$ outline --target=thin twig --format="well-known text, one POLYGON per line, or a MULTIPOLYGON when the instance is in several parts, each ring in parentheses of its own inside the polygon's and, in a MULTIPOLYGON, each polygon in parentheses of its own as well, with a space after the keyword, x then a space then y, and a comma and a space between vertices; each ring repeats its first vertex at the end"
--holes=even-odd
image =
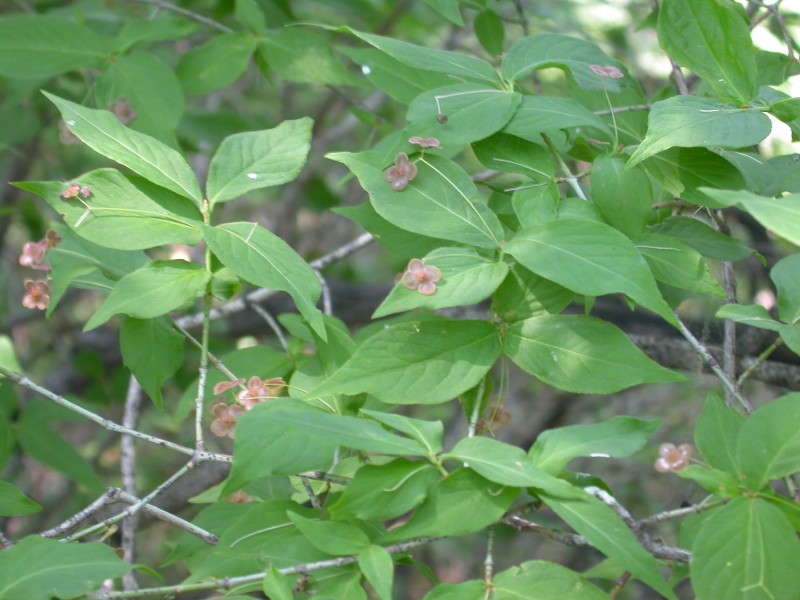
POLYGON ((628 510, 619 503, 612 495, 598 487, 593 486, 589 486, 583 489, 585 492, 601 501, 615 512, 630 529, 635 530, 636 526, 636 522, 628 510))
POLYGON ((333 314, 331 295, 329 287, 325 279, 320 270, 316 269, 314 271, 321 285, 322 297, 323 313, 329 316, 333 314))
POLYGON ((747 368, 739 377, 736 382, 740 389, 743 384, 752 374, 754 372, 763 365, 772 353, 773 353, 784 344, 782 337, 777 337, 773 343, 755 358, 754 362, 750 365, 747 368))
POLYGON ((642 527, 680 518, 692 514, 697 514, 726 503, 727 499, 714 501, 705 502, 687 507, 666 511, 647 517, 637 520, 636 525, 637 529, 642 527))
POLYGON ((626 571, 617 581, 609 593, 609 597, 613 600, 617 599, 632 576, 630 571, 626 571))
MULTIPOLYGON (((222 360, 217 357, 212 353, 208 351, 208 359, 211 364, 231 381, 237 381, 239 378, 229 369, 225 365, 222 360)), ((202 343, 191 335, 188 331, 175 322, 172 323, 197 349, 202 349, 202 343)), ((239 386, 243 390, 247 390, 247 386, 243 383, 239 386)))
POLYGON ((524 7, 521 0, 513 0, 514 5, 517 12, 519 23, 525 36, 529 36, 530 32, 528 24, 528 20, 524 10, 524 7))
POLYGON ((652 105, 648 103, 646 104, 634 105, 621 107, 617 107, 593 112, 599 116, 605 116, 614 114, 618 114, 637 111, 643 111, 650 110, 652 107, 652 105))
MULTIPOLYGON (((135 438, 128 436, 123 436, 120 441, 121 449, 121 474, 125 493, 134 496, 138 494, 136 483, 136 457, 135 438)), ((132 430, 136 429, 142 397, 142 389, 135 377, 130 375, 122 426, 132 430)), ((123 558, 129 564, 136 564, 136 534, 138 523, 138 518, 135 516, 122 522, 121 535, 123 558)), ((138 590, 138 584, 134 570, 124 574, 122 580, 124 590, 138 590)))
MULTIPOLYGON (((197 537, 210 545, 215 545, 219 542, 219 538, 215 535, 195 525, 160 508, 148 504, 142 506, 141 511, 149 514, 189 533, 197 537)), ((134 505, 142 503, 140 499, 121 490, 116 490, 118 493, 118 500, 134 505)))
POLYGON ((318 510, 322 510, 322 505, 318 497, 312 487, 310 481, 306 478, 301 476, 300 478, 302 483, 311 503, 312 507, 318 510))
POLYGON ((278 322, 266 309, 255 303, 249 303, 251 309, 264 319, 264 320, 273 332, 278 340, 284 352, 288 352, 288 343, 278 322))
POLYGON ((126 0, 129 2, 134 2, 154 6, 180 15, 209 27, 225 33, 230 33, 234 30, 225 25, 202 15, 167 2, 163 0, 126 0))
POLYGON ((484 562, 484 580, 488 588, 492 586, 494 565, 493 554, 495 535, 495 526, 488 527, 487 536, 487 547, 486 556, 484 562))
POLYGON ((573 175, 569 167, 564 160, 547 135, 542 134, 541 136, 554 157, 555 157, 565 175, 565 180, 575 193, 577 197, 585 201, 589 201, 585 193, 581 187, 576 175, 573 175))
POLYGON ((116 488, 110 488, 96 500, 80 511, 67 519, 60 524, 39 534, 43 538, 53 538, 58 537, 67 533, 76 527, 81 523, 91 517, 103 508, 112 502, 117 493, 116 488))

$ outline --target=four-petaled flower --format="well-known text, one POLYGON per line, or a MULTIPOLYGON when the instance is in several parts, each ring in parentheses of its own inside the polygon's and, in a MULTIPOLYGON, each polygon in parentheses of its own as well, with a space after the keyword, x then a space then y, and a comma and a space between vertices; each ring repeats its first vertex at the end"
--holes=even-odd
POLYGON ((660 445, 659 452, 659 457, 655 463, 655 470, 662 473, 682 471, 689 466, 689 462, 693 452, 693 447, 689 444, 682 444, 676 447, 674 444, 668 443, 660 445))
POLYGON ((43 280, 25 280, 25 287, 28 293, 22 298, 22 304, 25 308, 43 310, 48 308, 50 300, 50 290, 48 282, 43 280))
POLYGON ((412 259, 408 264, 406 270, 401 277, 401 284, 408 289, 418 291, 421 295, 430 296, 436 292, 437 288, 436 284, 441 281, 442 276, 441 272, 437 267, 425 265, 423 261, 419 259, 412 259))
POLYGON ((624 76, 620 69, 614 66, 603 66, 591 64, 590 67, 592 71, 596 74, 601 77, 608 78, 623 78, 624 76))
POLYGON ((72 183, 64 192, 60 194, 60 199, 65 201, 78 196, 81 192, 81 188, 80 184, 76 183, 72 183))
POLYGON ((44 261, 45 257, 48 250, 56 246, 63 240, 55 231, 49 230, 46 234, 45 238, 37 242, 28 242, 24 244, 22 253, 19 259, 19 264, 23 266, 32 268, 36 270, 49 271, 52 267, 44 261))
POLYGON ((435 148, 437 149, 441 147, 441 143, 437 138, 433 137, 427 138, 423 138, 419 136, 412 136, 408 141, 412 144, 418 145, 423 148, 435 148))
POLYGON ((210 425, 210 429, 217 437, 224 437, 235 438, 235 429, 238 418, 247 411, 242 406, 236 405, 229 405, 224 402, 220 402, 213 405, 211 409, 211 413, 215 418, 210 425))
POLYGON ((385 179, 392 184, 392 188, 397 191, 405 189, 408 185, 416 176, 418 170, 416 164, 410 162, 407 154, 401 152, 397 156, 395 160, 394 166, 389 168, 385 173, 385 179))
POLYGON ((244 407, 248 411, 258 404, 277 397, 287 385, 285 381, 279 377, 263 380, 255 376, 250 378, 247 384, 247 389, 240 392, 237 397, 237 402, 244 407))

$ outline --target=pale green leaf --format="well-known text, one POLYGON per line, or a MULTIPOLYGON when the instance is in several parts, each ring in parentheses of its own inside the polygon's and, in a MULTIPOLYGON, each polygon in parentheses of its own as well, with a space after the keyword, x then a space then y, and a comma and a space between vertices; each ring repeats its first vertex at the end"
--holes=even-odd
POLYGON ((800 254, 793 254, 778 261, 770 272, 770 276, 776 286, 778 293, 778 309, 781 320, 787 323, 796 322, 800 316, 800 254))
POLYGON ((207 94, 230 86, 240 78, 247 68, 251 56, 256 47, 255 38, 248 34, 240 32, 218 34, 202 45, 194 48, 182 56, 177 66, 176 71, 186 93, 192 95, 207 94))
POLYGON ((725 405, 722 399, 713 394, 709 394, 702 413, 695 430, 695 443, 703 458, 711 467, 725 471, 732 474, 738 473, 736 445, 740 430, 745 420, 739 413, 725 405))
POLYGON ((714 317, 721 319, 728 319, 754 327, 779 332, 782 325, 773 319, 762 305, 749 305, 727 304, 718 309, 714 317))
POLYGON ((346 523, 307 518, 292 512, 287 512, 289 519, 314 546, 321 551, 334 556, 344 556, 357 554, 369 548, 370 542, 366 535, 361 529, 346 523))
POLYGON ((259 39, 258 51, 270 67, 284 79, 291 82, 339 86, 360 84, 359 80, 346 68, 333 52, 330 41, 315 32, 293 26, 288 27, 277 33, 264 32, 259 39))
POLYGON ((394 576, 394 565, 392 557, 387 550, 380 546, 371 545, 358 553, 358 565, 367 580, 375 590, 381 600, 392 600, 392 588, 394 576))
POLYGON ((28 497, 20 490, 15 486, 8 482, 4 481, 0 481, 0 516, 7 517, 12 517, 23 516, 35 513, 41 511, 42 507, 37 503, 28 497))
POLYGON ((493 600, 520 600, 524 598, 533 598, 540 600, 608 600, 610 597, 579 574, 556 563, 541 561, 530 561, 511 568, 496 575, 493 581, 493 600))

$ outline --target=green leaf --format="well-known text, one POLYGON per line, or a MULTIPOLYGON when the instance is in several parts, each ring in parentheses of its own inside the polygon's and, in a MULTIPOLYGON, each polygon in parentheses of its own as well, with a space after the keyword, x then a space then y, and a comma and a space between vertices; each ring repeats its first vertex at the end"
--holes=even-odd
POLYGON ((565 521, 578 533, 586 538, 594 547, 632 573, 636 577, 670 600, 678 599, 662 578, 659 565, 655 558, 644 549, 637 538, 614 511, 599 500, 585 493, 581 499, 563 499, 544 494, 544 500, 557 515, 565 521))
POLYGON ((661 425, 661 419, 648 421, 626 416, 619 416, 601 423, 561 427, 545 431, 538 436, 535 443, 531 448, 529 454, 534 463, 540 468, 550 473, 557 474, 564 470, 571 461, 578 457, 618 458, 630 456, 642 448, 661 425))
POLYGON ((11 78, 30 79, 43 79, 78 69, 99 67, 108 56, 110 50, 105 39, 83 25, 70 20, 42 14, 26 14, 22 15, 5 16, 0 23, 0 75, 11 78))
POLYGON ((493 56, 498 56, 503 53, 505 45, 505 27, 500 17, 492 10, 484 10, 477 14, 473 22, 473 27, 477 38, 486 52, 493 56))
POLYGON ((480 59, 456 52, 426 48, 402 41, 382 36, 357 31, 347 27, 343 27, 338 30, 352 34, 404 64, 411 67, 448 74, 456 80, 468 79, 488 84, 500 88, 500 80, 492 65, 480 59))
POLYGON ((359 81, 332 52, 330 41, 314 32, 292 26, 284 29, 278 33, 263 33, 260 37, 258 52, 273 70, 284 79, 291 82, 338 86, 347 85, 357 85, 359 81))
POLYGON ((753 250, 735 238, 724 235, 698 219, 688 217, 674 216, 666 219, 650 230, 651 232, 669 236, 688 245, 705 257, 717 260, 734 262, 747 258, 753 254, 753 250))
POLYGON ((128 17, 114 40, 115 50, 121 53, 125 52, 135 45, 167 40, 177 40, 186 37, 196 31, 198 25, 186 19, 160 15, 155 15, 150 19, 137 19, 128 17))
POLYGON ((179 244, 196 245, 200 240, 200 227, 202 223, 198 210, 184 198, 173 194, 143 179, 124 175, 114 169, 100 169, 80 176, 76 182, 91 189, 90 198, 62 200, 60 196, 70 185, 59 181, 14 183, 15 186, 38 195, 60 213, 69 227, 83 238, 98 245, 121 250, 138 250, 165 244, 179 244))
POLYGON ((464 22, 459 10, 460 0, 424 0, 425 3, 442 16, 452 23, 460 27, 464 27, 464 22))
POLYGON ((753 109, 741 109, 729 106, 716 100, 691 96, 677 96, 654 103, 649 115, 647 135, 628 161, 630 167, 653 155, 673 147, 707 147, 738 148, 758 144, 771 132, 771 123, 768 117, 761 112, 753 109))
POLYGON ((721 203, 736 204, 749 213, 760 223, 765 227, 796 245, 800 245, 800 194, 791 194, 776 199, 763 197, 744 190, 735 191, 721 190, 713 190, 709 188, 703 188, 702 192, 721 203))
POLYGON ((364 409, 360 409, 362 413, 389 427, 406 434, 421 444, 427 451, 429 456, 433 457, 442 451, 442 442, 444 431, 442 421, 428 421, 391 413, 364 409))
POLYGON ((306 117, 297 120, 285 121, 273 129, 237 134, 225 138, 211 161, 207 185, 207 193, 209 201, 212 205, 238 197, 251 190, 279 185, 293 180, 300 172, 306 161, 310 147, 312 120, 306 117))
POLYGON ((518 93, 470 83, 447 86, 424 92, 414 99, 409 106, 407 117, 408 123, 405 130, 408 134, 423 137, 437 137, 445 149, 455 149, 489 136, 504 128, 515 113, 522 97, 518 93), (443 124, 441 115, 445 115, 447 120, 443 124))
POLYGON ((540 133, 557 130, 572 128, 591 128, 603 134, 607 140, 614 140, 614 135, 602 119, 573 98, 560 98, 536 95, 524 95, 518 109, 509 123, 504 127, 504 132, 535 142, 542 140, 540 133))
POLYGON ((54 597, 63 598, 76 598, 97 590, 105 580, 120 577, 133 569, 118 557, 112 548, 102 543, 65 543, 36 536, 30 536, 0 553, 0 599, 5 600, 49 600, 54 597))
POLYGON ((485 321, 432 319, 430 320, 405 322, 389 325, 366 340, 346 363, 318 387, 310 392, 311 397, 340 393, 347 394, 370 393, 384 402, 395 404, 433 404, 449 401, 477 384, 494 364, 501 350, 496 328, 485 321))
POLYGON ((392 588, 394 576, 394 566, 392 557, 382 546, 371 545, 360 552, 358 556, 358 565, 367 580, 373 587, 381 600, 392 600, 392 588))
POLYGON ((493 311, 503 320, 509 322, 519 321, 531 317, 560 313, 574 299, 574 293, 530 271, 519 265, 515 265, 495 294, 493 300, 493 311))
POLYGON ((745 421, 740 430, 736 450, 736 461, 746 479, 745 483, 750 490, 758 491, 768 482, 800 471, 800 394, 794 392, 775 400, 758 410, 745 421))
POLYGON ((710 493, 722 498, 728 499, 732 497, 742 495, 741 485, 739 479, 734 475, 728 472, 695 465, 691 465, 686 468, 679 471, 677 475, 683 479, 692 481, 710 493))
POLYGON ((640 384, 684 380, 683 376, 658 365, 644 354, 614 325, 592 317, 557 315, 545 315, 514 323, 503 338, 504 352, 521 368, 552 386, 575 393, 608 394, 640 384))
POLYGON ((609 596, 596 587, 578 573, 554 563, 542 561, 530 561, 511 568, 496 575, 493 581, 493 600, 517 600, 521 598, 534 598, 538 600, 608 600, 609 596))
POLYGON ((87 108, 45 92, 43 92, 57 107, 70 131, 95 151, 129 168, 143 177, 182 196, 192 199, 199 206, 202 201, 202 193, 194 173, 186 161, 178 152, 149 136, 132 130, 122 125, 114 114, 108 111, 87 108))
POLYGON ((370 540, 362 530, 346 523, 307 518, 292 512, 287 512, 288 517, 291 521, 310 542, 318 549, 327 554, 335 556, 344 556, 357 554, 370 547, 370 540))
POLYGON ((499 520, 503 516, 519 493, 519 489, 503 486, 490 482, 469 469, 459 469, 435 485, 429 493, 425 501, 417 510, 409 522, 385 535, 382 541, 391 542, 425 536, 458 536, 480 531, 499 520))
POLYGON ((5 481, 0 481, 0 516, 7 517, 13 517, 29 515, 41 511, 42 507, 37 503, 29 498, 20 490, 12 484, 5 481))
POLYGON ((254 223, 240 222, 223 224, 215 227, 203 227, 204 237, 212 251, 222 263, 243 279, 260 287, 284 291, 289 293, 303 316, 322 339, 327 339, 321 312, 315 305, 321 294, 321 286, 315 273, 301 257, 287 244, 268 230, 254 223))
POLYGON ((788 519, 775 507, 761 499, 735 498, 725 506, 715 509, 703 523, 693 543, 690 570, 693 588, 699 600, 717 600, 721 598, 734 598, 746 600, 793 600, 800 592, 800 544, 788 519))
POLYGON ((358 470, 338 501, 329 508, 332 517, 339 519, 357 518, 368 520, 386 520, 398 517, 413 509, 424 500, 431 486, 440 479, 440 475, 436 469, 428 463, 403 459, 396 459, 388 463, 379 465, 365 465, 358 470))
POLYGON ((571 76, 581 89, 618 92, 620 88, 619 79, 600 76, 591 69, 591 65, 603 67, 614 66, 625 72, 625 66, 611 58, 593 43, 573 37, 549 33, 541 33, 521 39, 510 48, 503 59, 502 72, 505 79, 509 81, 517 81, 528 76, 532 71, 552 67, 561 69, 571 76))
POLYGON ((490 296, 504 280, 509 270, 506 262, 497 262, 479 255, 472 249, 452 247, 437 249, 425 256, 423 260, 426 266, 432 266, 440 269, 442 276, 435 293, 430 296, 421 295, 418 291, 406 288, 401 282, 397 283, 390 293, 373 314, 373 319, 418 308, 437 309, 455 306, 467 306, 475 304, 490 296))
MULTIPOLYGON (((22 369, 18 361, 14 348, 14 344, 9 336, 5 335, 0 335, 0 366, 18 373, 22 372, 22 369)), ((0 381, 6 377, 0 374, 0 381)))
POLYGON ((177 66, 176 71, 186 93, 192 95, 204 95, 228 87, 237 81, 246 70, 251 56, 256 46, 256 41, 251 35, 239 32, 217 34, 202 45, 194 48, 182 56, 177 66))
POLYGON ((566 498, 576 497, 578 490, 566 482, 553 476, 535 465, 522 449, 487 437, 479 437, 461 439, 450 452, 443 455, 441 460, 457 460, 490 481, 511 487, 533 487, 553 495, 566 498))
POLYGON ((503 172, 525 175, 534 181, 551 181, 555 176, 555 164, 551 154, 545 147, 522 138, 504 133, 497 133, 472 145, 473 149, 479 161, 487 168, 503 172))
POLYGON ((131 123, 132 128, 167 142, 173 137, 173 132, 183 116, 185 106, 182 88, 173 71, 159 58, 143 52, 136 52, 119 57, 96 81, 93 90, 98 106, 110 107, 114 102, 124 98, 136 112, 137 116, 131 123))
POLYGON ((236 0, 235 9, 235 18, 239 23, 254 33, 259 34, 263 32, 267 25, 265 16, 259 5, 258 0, 236 0))
POLYGON ((778 261, 770 272, 770 276, 776 286, 778 294, 778 311, 781 320, 787 323, 796 322, 800 317, 800 278, 798 274, 800 270, 800 254, 793 254, 778 261))
POLYGON ((262 585, 262 590, 266 596, 274 600, 294 600, 294 586, 287 576, 281 574, 280 571, 271 565, 267 570, 262 585))
POLYGON ((721 319, 730 319, 750 326, 773 331, 780 331, 781 324, 774 320, 763 306, 757 305, 749 305, 727 304, 719 308, 714 317, 721 319))
POLYGON ((645 258, 657 280, 677 288, 684 289, 703 294, 726 298, 726 294, 718 282, 711 274, 703 257, 689 245, 679 240, 661 234, 648 232, 638 236, 634 240, 637 248, 645 258))
POLYGON ((660 294, 652 274, 644 259, 630 240, 621 233, 607 225, 588 221, 565 220, 548 223, 538 228, 523 229, 505 247, 506 252, 512 255, 526 268, 575 292, 593 296, 621 292, 645 307, 656 312, 672 324, 676 323, 674 316, 660 294))
POLYGON ((475 580, 456 584, 450 583, 442 583, 433 588, 428 594, 426 594, 423 600, 485 600, 487 593, 487 586, 485 582, 475 580))
POLYGON ((721 398, 713 394, 709 394, 702 413, 695 430, 695 443, 703 458, 709 466, 733 474, 738 474, 736 445, 740 430, 744 422, 744 418, 733 409, 726 406, 721 398))
POLYGON ((120 346, 124 363, 159 409, 163 408, 161 388, 165 381, 174 375, 183 363, 184 336, 177 332, 169 321, 163 318, 143 320, 130 318, 125 320, 120 331, 120 346))
POLYGON ((101 325, 118 313, 141 319, 149 319, 161 316, 179 308, 185 304, 192 302, 203 295, 210 276, 201 266, 178 260, 172 261, 154 261, 148 265, 122 278, 87 323, 84 330, 89 331, 101 325))
POLYGON ((418 174, 403 191, 396 191, 384 178, 383 165, 376 164, 375 156, 368 153, 335 153, 326 156, 331 159, 345 164, 358 178, 361 185, 370 195, 371 202, 377 213, 391 223, 409 231, 436 238, 441 238, 484 248, 496 248, 504 238, 502 227, 496 215, 484 204, 476 199, 477 189, 468 174, 454 162, 438 157, 427 157, 417 162, 418 174))
POLYGON ((739 105, 745 105, 756 96, 759 87, 755 56, 756 52, 751 39, 748 23, 736 9, 732 3, 689 0, 663 0, 658 14, 657 31, 662 48, 679 64, 695 72, 709 84, 724 102, 739 105))
POLYGON ((642 168, 625 169, 626 165, 624 159, 602 156, 594 162, 592 169, 592 199, 599 209, 606 222, 630 237, 634 237, 642 233, 646 228, 652 211, 653 193, 649 178, 642 168))

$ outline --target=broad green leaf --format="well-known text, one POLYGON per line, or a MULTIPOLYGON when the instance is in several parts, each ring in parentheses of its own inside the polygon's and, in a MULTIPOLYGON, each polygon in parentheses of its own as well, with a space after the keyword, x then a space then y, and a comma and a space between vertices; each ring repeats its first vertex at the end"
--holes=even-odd
POLYGON ((96 591, 106 579, 118 578, 130 571, 132 566, 124 563, 108 545, 100 543, 65 543, 36 536, 29 536, 0 553, 0 600, 49 600, 53 598, 75 598, 96 591))
POLYGON ((305 163, 310 147, 312 120, 306 117, 301 119, 284 122, 272 129, 236 134, 225 138, 211 161, 207 185, 208 200, 212 205, 236 198, 251 190, 283 184, 293 180, 300 172, 305 163))
POLYGON ((722 498, 729 499, 733 497, 742 495, 741 483, 737 476, 728 472, 695 465, 691 465, 686 468, 679 471, 677 475, 683 479, 692 481, 710 493, 722 498))
POLYGON ((680 65, 691 70, 708 82, 723 101, 738 105, 748 104, 756 95, 759 83, 754 48, 747 22, 731 3, 690 0, 663 0, 658 13, 657 31, 662 48, 680 65))
POLYGON ((606 600, 610 597, 579 574, 558 564, 542 561, 530 561, 511 568, 496 575, 493 581, 493 600, 518 600, 522 598, 534 598, 538 600, 606 600))
POLYGON ((23 516, 39 512, 43 509, 39 504, 29 498, 20 490, 15 486, 5 481, 0 481, 0 516, 7 517, 12 517, 23 516))
POLYGON ((177 332, 169 321, 163 318, 143 320, 130 318, 125 320, 120 331, 120 346, 124 363, 131 371, 137 381, 147 393, 159 409, 163 408, 161 388, 165 381, 174 375, 183 363, 184 336, 177 332))
POLYGON ((198 24, 182 18, 165 16, 163 12, 161 15, 153 15, 154 18, 144 19, 126 18, 123 27, 116 36, 114 43, 115 49, 119 52, 124 52, 136 45, 160 41, 181 39, 191 34, 198 28, 198 24))
POLYGON ((505 251, 513 256, 526 268, 577 293, 595 296, 613 293, 624 293, 636 302, 660 315, 672 324, 676 323, 674 316, 659 292, 654 278, 645 260, 628 238, 608 225, 586 221, 563 220, 546 224, 541 227, 521 230, 505 247, 505 251))
POLYGON ((800 194, 792 194, 775 199, 762 197, 747 191, 713 190, 709 188, 702 188, 703 193, 721 203, 736 204, 749 213, 765 227, 796 245, 800 245, 800 194))
POLYGON ((468 174, 454 162, 438 157, 427 157, 417 162, 418 174, 405 190, 397 191, 385 179, 382 167, 390 165, 377 165, 373 154, 334 153, 326 156, 344 164, 357 176, 362 187, 369 193, 372 205, 380 216, 397 226, 412 232, 436 238, 441 238, 485 248, 496 248, 503 239, 502 226, 497 217, 486 205, 476 199, 477 189, 468 174))
POLYGON ((408 108, 406 132, 410 135, 426 137, 437 137, 445 149, 454 149, 485 138, 503 129, 515 113, 522 97, 517 93, 480 85, 468 83, 453 85, 424 92, 412 101, 408 108), (446 122, 442 122, 442 115, 446 116, 446 122))
MULTIPOLYGON (((672 194, 686 201, 706 206, 708 198, 696 190, 701 187, 710 187, 722 189, 741 189, 747 186, 741 171, 741 163, 735 163, 730 160, 731 156, 738 156, 738 153, 727 152, 723 150, 716 152, 703 147, 685 148, 677 147, 663 151, 643 161, 641 167, 659 184, 672 194)), ((641 135, 636 141, 641 140, 641 135)))
POLYGON ((551 154, 545 147, 522 138, 504 133, 497 133, 488 138, 479 141, 473 144, 473 149, 478 159, 485 167, 502 172, 525 175, 534 181, 551 181, 555 175, 555 164, 551 154))
POLYGON ((781 324, 773 319, 765 308, 759 305, 749 305, 727 304, 719 308, 714 317, 721 319, 730 319, 750 326, 773 331, 780 331, 781 324))
POLYGON ((687 217, 676 216, 667 218, 656 226, 650 229, 651 232, 669 236, 688 245, 705 257, 717 260, 734 262, 747 258, 753 254, 753 250, 749 248, 740 241, 732 237, 724 235, 698 219, 687 217))
MULTIPOLYGON (((244 515, 252 510, 252 505, 248 503, 216 502, 202 509, 191 521, 195 525, 219 537, 238 520, 244 515)), ((208 549, 206 542, 184 531, 162 566, 169 566, 181 561, 193 558, 203 553, 203 550, 208 549)))
POLYGON ((370 583, 377 593, 380 600, 392 600, 392 588, 394 576, 394 565, 392 557, 387 550, 380 546, 371 545, 358 553, 358 565, 365 577, 370 583))
POLYGON ((0 22, 0 75, 11 78, 32 79, 43 79, 77 69, 99 67, 108 56, 110 51, 106 40, 83 25, 72 20, 41 14, 26 14, 22 15, 6 16, 0 22))
POLYGON ((258 0, 236 0, 234 14, 237 21, 242 25, 254 33, 259 34, 263 32, 267 25, 265 16, 259 5, 258 0))
POLYGON ((426 594, 423 600, 485 600, 487 593, 487 587, 486 582, 474 580, 456 584, 450 583, 441 583, 426 594))
POLYGON ((581 39, 553 33, 541 33, 523 38, 514 44, 505 55, 502 65, 502 74, 507 81, 517 81, 528 76, 532 71, 552 67, 561 69, 571 76, 579 87, 587 90, 610 91, 615 92, 620 90, 619 78, 602 77, 593 71, 591 66, 608 67, 615 67, 624 72, 625 68, 622 64, 611 58, 593 43, 581 39))
POLYGON ((172 70, 159 58, 143 52, 136 52, 118 57, 95 83, 93 89, 97 105, 110 108, 113 103, 125 99, 136 113, 136 118, 129 124, 132 128, 167 142, 173 137, 173 132, 183 115, 185 105, 183 93, 180 83, 172 70))
POLYGON ((126 176, 114 169, 100 169, 81 176, 75 182, 92 190, 88 199, 78 198, 63 200, 59 197, 71 184, 57 181, 45 182, 20 182, 15 186, 40 196, 62 215, 68 226, 80 236, 95 244, 119 250, 138 250, 166 244, 179 244, 196 245, 200 240, 201 217, 196 208, 185 199, 138 177, 126 176))
POLYGON ((344 556, 357 554, 370 547, 370 540, 362 530, 352 525, 340 522, 322 520, 318 518, 307 518, 292 512, 287 512, 288 516, 291 521, 306 538, 318 549, 327 554, 335 556, 344 556))
POLYGON ((645 355, 614 325, 592 317, 557 315, 544 315, 516 323, 510 327, 503 338, 504 353, 524 370, 552 386, 575 393, 609 394, 641 383, 655 383, 684 380, 684 376, 660 366, 645 355))
POLYGON ((520 265, 515 265, 494 295, 492 309, 503 320, 509 322, 519 321, 531 317, 560 313, 574 299, 574 293, 526 269, 520 265))
POLYGON ((149 319, 164 315, 188 303, 192 302, 203 295, 210 277, 208 272, 200 266, 180 260, 172 261, 154 261, 148 265, 122 278, 87 323, 84 330, 88 331, 101 325, 118 313, 141 319, 149 319))
POLYGON ((266 229, 254 223, 238 222, 203 228, 204 237, 212 251, 223 264, 240 277, 257 286, 289 292, 300 312, 310 325, 324 340, 326 336, 321 312, 315 305, 321 294, 321 286, 315 273, 301 257, 281 239, 266 229))
POLYGON ((425 536, 459 536, 479 531, 496 522, 503 516, 519 493, 518 489, 490 482, 469 469, 464 468, 453 472, 434 486, 423 503, 417 510, 409 522, 384 536, 382 541, 391 542, 425 536))
POLYGON ((423 258, 425 265, 439 268, 442 274, 442 279, 437 285, 436 292, 430 296, 421 295, 418 291, 406 288, 401 282, 397 283, 388 296, 375 311, 373 319, 418 308, 437 309, 455 306, 467 306, 478 303, 491 295, 503 281, 509 270, 506 262, 497 262, 479 255, 471 248, 438 248, 423 258))
POLYGON ((578 533, 586 538, 592 545, 609 558, 615 561, 636 577, 670 600, 678 599, 662 578, 659 565, 655 558, 644 549, 637 538, 614 511, 599 500, 586 494, 581 499, 563 499, 544 494, 544 500, 557 515, 565 521, 578 533))
POLYGON ((626 416, 619 416, 601 423, 585 425, 573 425, 545 431, 538 436, 529 453, 531 459, 539 468, 554 474, 560 473, 573 459, 581 457, 618 458, 630 456, 642 448, 661 425, 661 420, 648 421, 626 416))
POLYGON ((800 593, 800 544, 789 521, 780 510, 761 499, 735 498, 725 506, 715 509, 703 523, 693 543, 690 567, 692 586, 699 600, 718 600, 722 598, 735 598, 743 600, 794 600, 800 593))
POLYGON ((262 586, 262 590, 266 596, 272 600, 294 600, 294 586, 287 576, 281 574, 280 571, 273 566, 266 570, 262 586))
POLYGON ((459 7, 461 0, 424 0, 425 3, 442 16, 452 23, 460 27, 464 27, 464 22, 460 12, 459 7))
POLYGON ((344 365, 318 387, 310 392, 311 397, 340 393, 347 394, 370 393, 384 402, 395 404, 433 404, 448 401, 478 384, 500 355, 500 344, 496 329, 485 321, 433 319, 386 325, 384 329, 367 339, 344 365))
POLYGON ((359 80, 349 71, 344 66, 332 51, 330 42, 317 33, 294 26, 283 29, 278 33, 263 33, 259 39, 258 51, 270 67, 284 79, 291 82, 338 86, 359 84, 359 80))
POLYGON ((358 569, 345 569, 332 573, 328 572, 324 577, 315 578, 315 582, 311 587, 311 591, 321 600, 335 600, 347 598, 349 600, 369 600, 367 594, 362 585, 362 575, 358 569))
POLYGON ((70 131, 95 151, 129 168, 143 177, 182 196, 192 199, 199 206, 202 200, 202 194, 197 180, 191 168, 181 154, 149 136, 132 130, 121 124, 115 115, 107 111, 87 108, 45 92, 43 92, 57 107, 70 131))
POLYGON ((358 470, 338 501, 329 508, 332 517, 339 519, 357 518, 368 520, 386 520, 398 517, 413 509, 424 500, 430 488, 441 476, 433 466, 424 462, 396 459, 388 463, 380 465, 365 465, 358 470))
POLYGON ((402 41, 382 36, 357 31, 350 28, 345 27, 338 30, 350 33, 392 57, 408 66, 452 75, 455 81, 467 79, 481 82, 499 88, 500 80, 493 67, 488 63, 477 58, 456 52, 426 48, 402 41))
POLYGON ((361 409, 360 412, 391 428, 406 434, 421 444, 427 451, 429 456, 433 457, 442 451, 442 442, 444 431, 442 421, 429 421, 380 411, 361 409))
POLYGON ((661 234, 648 232, 637 236, 634 240, 637 248, 645 258, 657 280, 677 288, 684 289, 699 293, 725 298, 726 294, 719 283, 711 274, 704 258, 690 246, 679 240, 661 234))
POLYGON ((569 498, 578 496, 578 490, 566 482, 557 478, 536 466, 522 449, 487 437, 478 436, 460 440, 451 451, 442 456, 442 460, 454 460, 463 461, 464 465, 490 481, 511 487, 533 487, 559 497, 569 498))
POLYGON ((504 128, 504 132, 535 142, 541 141, 541 133, 556 130, 571 128, 590 128, 604 135, 606 139, 610 140, 614 139, 611 131, 603 120, 576 100, 572 98, 562 98, 534 95, 524 95, 520 104, 512 119, 504 128))
POLYGON ((634 237, 642 233, 645 229, 652 211, 653 193, 649 177, 641 168, 625 169, 625 160, 601 155, 594 163, 592 169, 592 199, 599 209, 605 221, 629 237, 634 237))
POLYGON ((713 99, 690 96, 676 96, 654 103, 649 115, 647 135, 628 161, 629 168, 654 155, 673 147, 706 147, 739 148, 756 144, 762 141, 771 132, 771 122, 765 114, 754 109, 742 109, 729 106, 713 99))
POLYGON ((202 95, 228 87, 237 81, 246 70, 251 56, 256 47, 256 41, 251 35, 239 32, 218 34, 202 45, 194 48, 182 56, 177 66, 176 71, 186 93, 192 95, 202 95))
MULTIPOLYGON (((0 365, 7 369, 20 373, 22 369, 18 361, 14 348, 14 344, 9 336, 5 335, 0 335, 0 365)), ((4 375, 0 375, 0 381, 6 377, 4 375)))
POLYGON ((695 443, 701 455, 709 466, 735 475, 738 471, 736 446, 740 430, 744 422, 743 417, 733 409, 726 406, 721 398, 713 394, 709 394, 702 413, 695 430, 695 443))
POLYGON ((787 323, 796 322, 800 317, 800 254, 793 254, 780 260, 770 271, 770 276, 776 286, 778 293, 778 308, 780 319, 787 323))
POLYGON ((477 14, 473 22, 473 27, 476 35, 481 45, 487 53, 493 56, 498 56, 503 53, 505 46, 505 27, 503 21, 494 10, 484 10, 477 14))
POLYGON ((746 486, 753 491, 760 490, 768 481, 780 478, 800 471, 800 394, 795 393, 784 396, 759 409, 745 421, 740 430, 736 449, 737 463, 746 479, 746 486))

